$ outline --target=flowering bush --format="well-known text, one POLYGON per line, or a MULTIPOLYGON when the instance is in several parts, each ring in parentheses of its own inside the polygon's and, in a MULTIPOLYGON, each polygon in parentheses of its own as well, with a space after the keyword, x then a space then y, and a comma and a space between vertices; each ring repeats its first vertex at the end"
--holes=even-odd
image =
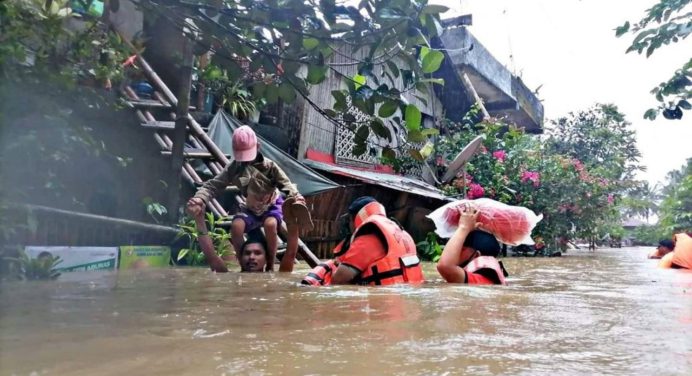
MULTIPOLYGON (((536 136, 527 135, 520 130, 494 119, 488 119, 472 126, 466 120, 459 124, 447 124, 438 143, 437 153, 450 160, 477 135, 485 135, 483 145, 453 181, 442 189, 452 196, 472 199, 487 197, 512 205, 524 206, 544 215, 544 219, 533 232, 545 239, 584 237, 588 238, 596 236, 620 221, 617 204, 619 196, 628 183, 626 173, 630 171, 629 163, 636 159, 637 152, 628 151, 629 158, 620 152, 617 146, 610 149, 613 160, 601 151, 601 162, 583 160, 582 155, 591 155, 588 151, 574 146, 545 142, 536 136)), ((600 112, 592 110, 594 118, 616 118, 619 122, 613 126, 625 133, 628 123, 622 123, 621 118, 613 115, 599 117, 600 112)), ((597 137, 610 137, 607 126, 597 137)), ((587 125, 580 124, 581 129, 590 129, 587 125)), ((580 143, 579 138, 575 137, 575 143, 580 143)), ((628 148, 632 145, 623 145, 628 148)))
POLYGON ((506 152, 503 150, 498 150, 492 153, 492 154, 495 159, 499 162, 501 163, 504 162, 504 161, 506 157, 506 152))

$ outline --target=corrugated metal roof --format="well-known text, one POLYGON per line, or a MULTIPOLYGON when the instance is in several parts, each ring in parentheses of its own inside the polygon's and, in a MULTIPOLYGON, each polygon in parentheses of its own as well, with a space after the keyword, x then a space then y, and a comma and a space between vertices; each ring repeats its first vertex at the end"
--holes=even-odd
POLYGON ((356 169, 306 159, 301 161, 306 165, 312 168, 359 180, 369 184, 378 185, 383 187, 426 197, 447 201, 452 201, 453 199, 444 195, 442 191, 429 184, 419 180, 403 176, 356 169))

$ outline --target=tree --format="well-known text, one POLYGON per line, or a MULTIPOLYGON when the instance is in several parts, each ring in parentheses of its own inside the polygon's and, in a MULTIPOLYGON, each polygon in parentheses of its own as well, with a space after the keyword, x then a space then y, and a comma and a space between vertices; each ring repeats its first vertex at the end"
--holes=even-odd
MULTIPOLYGON (((653 54, 660 47, 681 41, 692 33, 692 9, 690 9, 691 0, 662 0, 647 11, 645 15, 640 21, 631 23, 629 21, 616 29, 616 36, 620 37, 627 33, 635 34, 634 38, 626 53, 635 51, 639 54, 645 53, 647 58, 653 54)), ((660 84, 655 88, 651 92, 660 104, 655 108, 650 109, 644 114, 644 118, 654 120, 660 112, 667 119, 682 119, 683 111, 692 109, 690 102, 692 95, 692 59, 690 59, 667 81, 660 84)))
MULTIPOLYGON (((390 119, 407 129, 410 140, 424 139, 435 132, 421 129, 421 110, 406 102, 401 93, 422 91, 442 82, 429 76, 440 67, 444 56, 443 52, 431 49, 428 41, 442 32, 439 15, 448 8, 412 0, 363 1, 353 6, 338 4, 334 1, 270 0, 266 1, 236 0, 213 1, 141 0, 140 4, 149 17, 156 17, 172 25, 173 32, 179 32, 192 41, 197 55, 213 50, 216 64, 228 74, 229 82, 238 82, 237 78, 247 74, 250 78, 247 92, 269 103, 290 102, 300 95, 310 103, 307 93, 310 86, 323 84, 328 75, 338 75, 346 84, 332 92, 335 102, 333 109, 318 109, 333 123, 351 128, 357 141, 356 151, 365 152, 368 135, 372 133, 387 139, 394 138, 381 119, 390 119), (355 107, 369 116, 363 121, 354 121, 350 112, 355 107), (334 63, 332 57, 342 53, 344 45, 355 55, 340 56, 341 63, 334 63), (357 67, 356 75, 341 75, 339 67, 357 67)), ((26 93, 48 95, 56 99, 47 105, 38 100, 34 102, 41 106, 33 108, 38 118, 44 115, 51 121, 33 121, 32 127, 49 127, 56 122, 61 128, 51 130, 71 145, 47 145, 49 151, 36 152, 37 144, 31 135, 34 129, 17 128, 9 138, 8 127, 0 126, 2 151, 17 150, 31 154, 39 166, 56 155, 67 165, 74 156, 61 150, 83 150, 98 156, 108 152, 103 141, 94 135, 88 123, 74 120, 77 106, 97 111, 116 104, 111 93, 101 89, 116 86, 123 75, 126 58, 132 53, 101 19, 72 13, 69 0, 7 0, 0 3, 0 121, 5 122, 14 114, 26 115, 26 111, 11 107, 6 99, 13 97, 19 102, 26 93), (14 137, 19 133, 27 137, 14 137)), ((56 187, 55 175, 47 174, 35 187, 56 187)), ((57 187, 55 193, 61 196, 61 202, 72 202, 69 190, 57 187)), ((9 187, 20 194, 27 191, 20 181, 19 187, 9 187)), ((173 60, 166 63, 175 67, 180 62, 173 60)), ((115 164, 124 161, 112 155, 115 164)), ((243 113, 252 108, 244 106, 243 113)))
POLYGON ((441 187, 451 195, 462 196, 466 185, 468 198, 488 197, 508 204, 525 206, 545 216, 533 232, 545 239, 568 238, 577 237, 595 239, 609 233, 613 235, 620 232, 620 213, 617 206, 618 197, 632 184, 628 178, 637 167, 638 152, 629 125, 614 106, 599 105, 594 108, 559 119, 544 142, 496 119, 488 119, 476 124, 472 112, 459 124, 451 124, 444 128, 436 152, 449 161, 472 139, 480 134, 484 135, 483 147, 467 164, 465 177, 460 176, 449 185, 441 187))
POLYGON ((587 110, 569 114, 552 122, 547 130, 546 148, 554 153, 566 155, 579 160, 591 170, 600 170, 598 175, 604 178, 612 180, 630 180, 636 171, 644 169, 637 163, 641 155, 636 145, 635 132, 630 128, 631 124, 625 120, 624 114, 620 113, 616 106, 608 104, 599 104, 587 110))
MULTIPOLYGON (((106 98, 101 88, 110 86, 111 81, 121 78, 124 71, 120 63, 126 58, 125 47, 117 36, 109 32, 99 20, 72 13, 69 0, 10 0, 0 2, 0 151, 3 155, 3 162, 26 155, 23 161, 31 161, 52 171, 56 164, 70 164, 70 158, 107 154, 104 143, 94 137, 90 124, 78 121, 74 115, 78 108, 112 109, 112 98, 106 98), (74 89, 81 83, 79 90, 74 89)), ((56 194, 68 200, 73 198, 62 192, 53 173, 37 175, 36 187, 51 187, 56 194)), ((10 189, 26 195, 33 188, 14 184, 1 189, 5 195, 10 189)), ((112 155, 114 164, 120 163, 112 155)))
POLYGON ((627 190, 626 194, 623 198, 621 204, 623 212, 626 216, 637 216, 644 217, 648 223, 648 221, 651 215, 656 214, 659 208, 659 203, 661 199, 660 188, 658 185, 651 186, 647 181, 638 181, 633 183, 633 186, 627 190))
POLYGON ((667 193, 660 206, 660 216, 659 225, 663 231, 669 234, 673 232, 682 231, 692 231, 692 158, 689 158, 686 164, 679 169, 668 174, 670 179, 663 191, 667 193))
MULTIPOLYGON (((111 216, 115 206, 144 207, 136 195, 131 195, 132 202, 116 204, 103 198, 103 194, 113 192, 117 186, 103 177, 122 176, 133 173, 131 152, 137 150, 131 137, 127 138, 113 125, 138 121, 132 111, 120 109, 111 87, 124 76, 123 62, 129 54, 122 40, 97 18, 72 12, 70 0, 0 0, 0 175, 7 184, 0 185, 0 211, 8 210, 10 203, 28 203, 48 205, 63 209, 95 212, 111 216), (89 188, 94 195, 90 197, 74 191, 75 186, 89 188), (84 181, 101 183, 90 186, 84 181), (99 206, 103 212, 94 209, 99 206)), ((17 216, 0 215, 0 244, 19 225, 17 216)), ((157 178, 150 174, 149 178, 156 182, 157 178)), ((150 193, 156 199, 158 192, 150 193)))
POLYGON ((280 100, 290 104, 299 95, 335 125, 352 129, 356 143, 354 154, 365 153, 369 134, 373 133, 381 138, 391 140, 394 136, 382 120, 389 119, 406 130, 408 139, 413 142, 423 141, 435 132, 422 129, 421 110, 401 97, 404 92, 427 92, 430 85, 444 83, 430 76, 440 67, 444 57, 443 52, 431 48, 429 41, 443 32, 439 16, 447 7, 427 4, 427 0, 363 0, 353 5, 345 5, 332 0, 271 0, 265 1, 243 0, 202 2, 177 0, 142 0, 141 4, 149 15, 165 18, 193 40, 199 52, 213 50, 217 66, 225 71, 232 82, 251 74, 255 79, 248 83, 254 96, 271 104, 280 100), (329 74, 343 79, 344 88, 331 91, 335 105, 330 109, 318 108, 308 97, 309 86, 322 84, 329 74), (357 75, 343 75, 339 67, 357 66, 357 75), (354 107, 368 116, 366 120, 357 121, 351 112, 354 107), (339 56, 338 62, 332 56, 339 56))

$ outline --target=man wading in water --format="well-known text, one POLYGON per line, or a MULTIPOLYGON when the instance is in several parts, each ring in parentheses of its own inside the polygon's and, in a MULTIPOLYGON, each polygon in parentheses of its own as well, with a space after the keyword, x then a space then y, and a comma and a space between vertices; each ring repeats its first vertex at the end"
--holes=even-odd
POLYGON ((416 284, 424 282, 420 261, 417 256, 414 242, 410 235, 396 223, 387 217, 384 206, 371 197, 364 196, 356 199, 349 205, 348 214, 341 217, 342 235, 344 239, 334 250, 335 260, 316 266, 303 280, 302 284, 319 286, 335 284, 389 285, 405 283, 416 284))
MULTIPOLYGON (((187 213, 196 218, 204 211, 205 205, 221 191, 230 185, 236 186, 246 200, 245 205, 241 207, 241 212, 233 218, 231 228, 232 236, 231 240, 238 258, 243 242, 243 234, 263 227, 267 243, 266 270, 274 271, 274 262, 278 246, 278 230, 285 219, 288 230, 287 248, 284 258, 294 260, 298 247, 299 228, 303 226, 309 228, 313 226, 304 198, 278 165, 258 152, 259 144, 253 130, 247 126, 241 126, 233 132, 232 141, 234 161, 228 164, 221 173, 212 179, 207 181, 187 203, 187 213), (287 196, 285 203, 281 193, 287 196)), ((291 272, 294 264, 282 263, 278 271, 291 272)))
MULTIPOLYGON (((247 241, 243 243, 238 253, 238 257, 242 272, 264 272, 266 268, 268 253, 267 243, 259 236, 249 236, 247 241)), ((228 268, 226 264, 220 256, 216 252, 211 238, 208 233, 206 222, 201 214, 194 218, 198 232, 199 230, 198 241, 211 270, 215 272, 228 272, 228 268)), ((291 262, 291 269, 294 259, 289 257, 283 257, 281 264, 281 268, 286 267, 282 264, 291 262)))

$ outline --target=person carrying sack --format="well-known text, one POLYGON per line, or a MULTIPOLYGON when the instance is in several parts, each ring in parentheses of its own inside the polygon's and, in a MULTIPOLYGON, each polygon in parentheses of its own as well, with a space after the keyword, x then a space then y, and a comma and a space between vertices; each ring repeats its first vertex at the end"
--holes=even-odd
POLYGON ((265 157, 258 151, 259 145, 255 132, 248 126, 241 126, 233 132, 232 141, 234 160, 225 167, 218 175, 204 183, 187 203, 187 212, 194 218, 203 212, 206 204, 229 185, 237 186, 246 203, 241 206, 241 212, 233 218, 231 227, 232 233, 232 241, 237 257, 243 243, 243 234, 258 228, 263 228, 267 242, 267 271, 273 271, 275 257, 278 246, 278 230, 284 220, 288 229, 287 249, 279 269, 283 272, 291 272, 298 248, 298 237, 300 227, 313 229, 312 220, 304 199, 282 169, 273 161, 265 157), (285 202, 282 194, 286 196, 285 202))

